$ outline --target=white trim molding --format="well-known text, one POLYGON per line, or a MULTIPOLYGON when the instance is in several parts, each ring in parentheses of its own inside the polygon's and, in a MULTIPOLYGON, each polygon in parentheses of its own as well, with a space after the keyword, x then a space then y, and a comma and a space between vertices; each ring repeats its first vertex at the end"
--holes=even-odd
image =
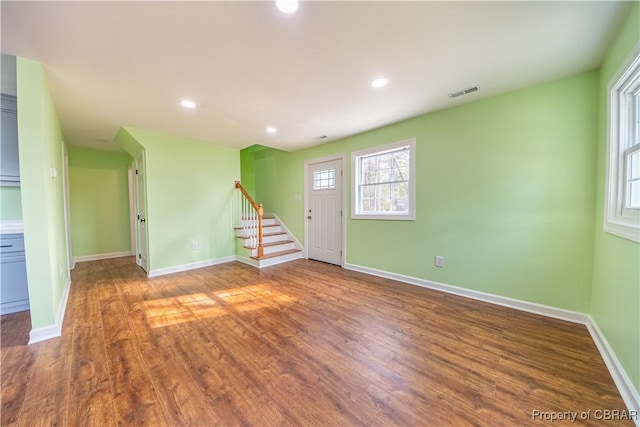
POLYGON ((75 267, 75 263, 80 262, 92 261, 108 259, 132 256, 135 254, 131 251, 124 251, 122 252, 118 252, 101 254, 78 256, 74 257, 73 262, 73 267, 75 267))
POLYGON ((595 321, 588 314, 539 304, 463 288, 441 283, 353 264, 346 263, 344 268, 350 270, 426 288, 498 305, 574 323, 585 325, 601 355, 629 412, 639 415, 634 421, 640 427, 640 395, 627 374, 595 321))
POLYGON ((606 365, 629 411, 634 411, 637 416, 634 420, 637 426, 640 426, 640 394, 635 388, 631 380, 625 371, 605 337, 595 321, 589 315, 586 326, 606 365))
MULTIPOLYGON (((342 194, 341 200, 342 206, 342 217, 340 223, 342 229, 341 244, 342 253, 340 266, 345 268, 346 252, 346 242, 347 196, 347 177, 350 176, 346 173, 347 163, 347 154, 344 152, 304 161, 304 173, 303 178, 304 198, 303 219, 305 244, 309 235, 308 228, 307 213, 309 209, 309 198, 308 187, 310 183, 308 181, 309 167, 314 164, 337 160, 341 160, 343 174, 342 177, 342 186, 341 190, 342 194)), ((302 249, 302 258, 308 259, 308 251, 306 246, 300 245, 302 249)), ((291 236, 296 237, 290 233, 291 236)))
MULTIPOLYGON (((391 220, 414 221, 416 217, 416 165, 417 161, 416 150, 416 137, 380 146, 373 147, 357 151, 351 153, 351 181, 350 185, 351 193, 351 219, 356 220, 391 220), (359 187, 365 184, 360 184, 360 177, 361 158, 376 156, 380 156, 392 152, 405 151, 409 150, 409 163, 408 192, 407 198, 408 208, 407 212, 381 212, 371 213, 361 212, 360 194, 359 187)), ((388 184, 388 182, 378 183, 374 184, 388 184)))
POLYGON ((345 268, 351 270, 389 279, 426 288, 440 291, 472 299, 490 303, 532 313, 580 324, 587 324, 588 315, 583 313, 573 311, 515 299, 473 290, 463 288, 441 283, 404 275, 371 268, 352 264, 346 264, 345 268))
POLYGON ((67 281, 58 310, 54 324, 49 326, 33 329, 30 332, 28 345, 61 336, 62 328, 71 285, 70 277, 67 281))
POLYGON ((153 269, 148 272, 148 277, 155 277, 175 273, 206 267, 225 263, 229 262, 236 261, 238 257, 234 255, 233 256, 229 256, 186 264, 163 268, 157 269, 153 269))
POLYGON ((30 304, 28 298, 22 300, 2 303, 0 306, 0 315, 10 314, 22 311, 30 310, 30 304))
POLYGON ((237 255, 235 260, 242 263, 259 269, 260 267, 257 260, 247 257, 237 255))
POLYGON ((640 212, 635 208, 627 208, 627 184, 628 174, 627 167, 629 152, 638 143, 632 138, 636 131, 635 116, 639 114, 637 101, 640 91, 640 42, 631 51, 629 55, 607 86, 607 142, 606 177, 604 207, 603 230, 608 233, 636 242, 640 243, 640 212))

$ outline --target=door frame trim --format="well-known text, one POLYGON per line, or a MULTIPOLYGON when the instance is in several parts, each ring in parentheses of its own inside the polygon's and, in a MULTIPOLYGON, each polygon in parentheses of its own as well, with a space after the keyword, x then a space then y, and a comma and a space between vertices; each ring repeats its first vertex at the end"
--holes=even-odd
POLYGON ((343 173, 342 176, 342 186, 341 190, 342 194, 342 217, 340 222, 341 232, 341 247, 342 255, 340 265, 343 269, 346 263, 346 221, 347 215, 345 211, 346 203, 346 184, 349 174, 346 168, 346 153, 341 153, 304 161, 304 168, 303 191, 304 197, 303 219, 304 227, 304 243, 302 255, 305 259, 308 259, 308 226, 307 213, 310 205, 308 187, 308 175, 310 166, 315 164, 329 161, 340 160, 343 173))
MULTIPOLYGON (((136 226, 136 249, 135 254, 136 264, 142 268, 148 274, 150 270, 149 232, 147 190, 147 185, 146 176, 144 178, 144 185, 142 189, 142 195, 138 194, 138 178, 134 175, 135 198, 136 226), (146 232, 144 237, 146 252, 146 265, 143 265, 141 260, 138 255, 142 246, 140 242, 140 223, 137 219, 137 213, 140 212, 139 200, 140 196, 144 200, 144 204, 143 208, 144 214, 146 232)), ((143 149, 134 160, 134 170, 141 168, 144 174, 146 174, 146 155, 143 149), (143 165, 140 167, 138 163, 138 158, 143 165)))

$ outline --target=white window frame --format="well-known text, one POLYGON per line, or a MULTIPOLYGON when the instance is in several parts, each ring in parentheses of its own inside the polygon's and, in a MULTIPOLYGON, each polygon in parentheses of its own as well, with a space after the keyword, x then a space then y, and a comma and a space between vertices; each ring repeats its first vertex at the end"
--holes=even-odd
POLYGON ((351 219, 380 220, 398 220, 411 221, 415 220, 416 168, 416 140, 414 138, 358 151, 351 154, 351 180, 352 184, 351 205, 351 219), (409 164, 409 188, 408 201, 409 205, 407 213, 386 212, 382 212, 374 214, 366 213, 361 213, 359 210, 360 203, 359 196, 360 158, 368 156, 383 154, 390 151, 394 151, 408 146, 410 159, 409 164))
POLYGON ((640 96, 640 45, 636 45, 628 59, 610 82, 608 88, 608 139, 607 156, 606 191, 604 207, 604 231, 640 243, 640 209, 631 209, 626 207, 628 192, 627 184, 628 180, 627 164, 631 153, 636 151, 635 139, 636 125, 633 120, 633 112, 638 104, 633 101, 635 97, 640 96))

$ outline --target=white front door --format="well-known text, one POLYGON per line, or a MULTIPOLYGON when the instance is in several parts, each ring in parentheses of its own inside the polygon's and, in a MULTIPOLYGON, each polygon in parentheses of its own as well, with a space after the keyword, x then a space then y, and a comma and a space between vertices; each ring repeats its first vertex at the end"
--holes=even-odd
POLYGON ((306 190, 307 204, 307 252, 308 258, 338 265, 342 265, 342 235, 343 187, 342 183, 343 177, 343 160, 339 158, 332 160, 307 164, 307 186, 306 190))
POLYGON ((144 151, 135 159, 135 165, 136 173, 135 177, 136 209, 136 217, 137 221, 136 226, 136 244, 137 252, 136 261, 144 270, 148 272, 148 244, 147 229, 146 206, 146 191, 145 172, 144 151))

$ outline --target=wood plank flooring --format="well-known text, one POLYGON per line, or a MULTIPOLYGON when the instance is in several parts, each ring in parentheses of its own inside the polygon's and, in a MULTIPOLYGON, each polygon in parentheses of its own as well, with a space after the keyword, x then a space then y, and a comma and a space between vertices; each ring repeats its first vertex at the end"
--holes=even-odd
POLYGON ((533 417, 534 412, 591 411, 591 418, 580 422, 554 421, 553 425, 633 425, 632 421, 596 419, 595 410, 626 409, 585 327, 382 279, 303 259, 260 271, 236 262, 150 279, 134 264, 133 257, 78 264, 72 275, 72 285, 61 337, 27 346, 30 321, 26 312, 1 317, 1 424, 27 426, 61 425, 78 426, 142 425, 147 426, 217 425, 268 426, 456 426, 549 425, 549 421, 533 417))

